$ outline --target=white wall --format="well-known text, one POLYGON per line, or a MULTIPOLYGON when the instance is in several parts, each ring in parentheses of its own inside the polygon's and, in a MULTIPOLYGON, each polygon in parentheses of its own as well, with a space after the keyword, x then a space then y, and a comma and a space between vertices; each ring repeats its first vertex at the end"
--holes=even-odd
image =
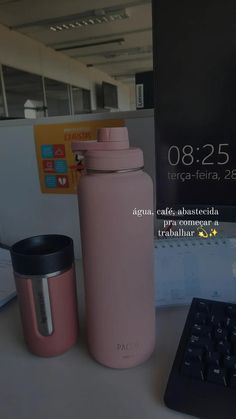
POLYGON ((88 68, 77 60, 70 58, 64 54, 55 51, 39 42, 17 32, 9 29, 0 24, 0 64, 6 65, 26 71, 37 74, 60 81, 91 90, 91 95, 92 109, 96 111, 95 84, 104 81, 110 82, 118 86, 119 109, 124 111, 130 109, 130 96, 129 87, 121 83, 116 81, 104 72, 92 68, 88 68))

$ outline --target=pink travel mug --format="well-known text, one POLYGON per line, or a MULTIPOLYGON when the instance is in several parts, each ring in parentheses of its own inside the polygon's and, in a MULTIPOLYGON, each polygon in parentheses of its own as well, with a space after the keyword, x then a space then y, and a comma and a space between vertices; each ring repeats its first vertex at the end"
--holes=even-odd
POLYGON ((29 350, 36 355, 45 357, 58 355, 63 353, 69 349, 76 342, 78 334, 78 322, 74 259, 73 242, 71 238, 61 235, 44 235, 28 238, 20 241, 14 244, 11 248, 11 255, 20 309, 25 341, 29 350))

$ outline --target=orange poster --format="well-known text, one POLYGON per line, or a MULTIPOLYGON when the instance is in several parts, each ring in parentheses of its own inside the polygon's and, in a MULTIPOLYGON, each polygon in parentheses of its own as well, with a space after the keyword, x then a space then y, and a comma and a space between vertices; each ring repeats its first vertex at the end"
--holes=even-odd
POLYGON ((34 128, 35 141, 39 175, 39 179, 42 193, 71 194, 76 193, 78 183, 80 175, 80 170, 83 169, 83 162, 76 159, 71 150, 71 141, 79 140, 81 141, 96 140, 96 135, 97 129, 102 127, 125 126, 125 120, 96 120, 64 124, 42 125, 36 125, 34 128))

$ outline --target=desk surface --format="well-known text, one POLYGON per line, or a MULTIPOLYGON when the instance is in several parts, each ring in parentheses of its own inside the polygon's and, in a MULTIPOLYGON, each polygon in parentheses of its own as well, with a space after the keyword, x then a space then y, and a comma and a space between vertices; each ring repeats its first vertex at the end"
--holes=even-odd
MULTIPOLYGON (((149 361, 135 368, 123 370, 110 369, 97 364, 89 355, 86 348, 83 331, 77 344, 64 355, 52 358, 39 358, 27 352, 22 335, 17 302, 13 301, 0 311, 0 400, 1 418, 8 419, 132 419, 177 419, 190 417, 183 414, 179 414, 166 408, 163 403, 163 396, 170 370, 187 313, 187 308, 158 309, 156 328, 157 334, 156 349, 149 361)), ((79 308, 83 312, 83 303, 79 308)))

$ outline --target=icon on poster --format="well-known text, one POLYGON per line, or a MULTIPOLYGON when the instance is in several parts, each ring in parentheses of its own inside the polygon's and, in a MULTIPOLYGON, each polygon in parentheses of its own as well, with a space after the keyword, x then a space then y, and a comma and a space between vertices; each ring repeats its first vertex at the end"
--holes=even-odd
POLYGON ((45 144, 41 146, 41 155, 43 159, 48 158, 53 158, 54 156, 54 154, 53 145, 52 145, 45 144))
POLYGON ((34 125, 35 142, 40 184, 42 193, 57 194, 73 194, 77 193, 77 185, 81 176, 85 171, 83 158, 81 155, 75 156, 71 148, 71 141, 78 140, 96 140, 96 133, 98 128, 106 126, 124 126, 125 120, 110 119, 106 120, 102 120, 70 122, 53 124, 34 125))
POLYGON ((68 171, 67 161, 65 160, 55 160, 54 163, 55 167, 55 171, 58 173, 67 173, 68 171))
POLYGON ((54 145, 53 146, 54 158, 64 158, 65 156, 65 145, 63 144, 56 144, 54 145))
POLYGON ((57 180, 56 176, 50 175, 46 175, 45 178, 45 185, 46 187, 51 189, 52 188, 56 188, 57 186, 57 180))
POLYGON ((68 176, 57 176, 57 186, 61 188, 67 188, 69 187, 69 183, 68 176))
POLYGON ((54 165, 54 161, 52 160, 43 160, 43 168, 44 172, 51 172, 51 173, 55 171, 54 165))

